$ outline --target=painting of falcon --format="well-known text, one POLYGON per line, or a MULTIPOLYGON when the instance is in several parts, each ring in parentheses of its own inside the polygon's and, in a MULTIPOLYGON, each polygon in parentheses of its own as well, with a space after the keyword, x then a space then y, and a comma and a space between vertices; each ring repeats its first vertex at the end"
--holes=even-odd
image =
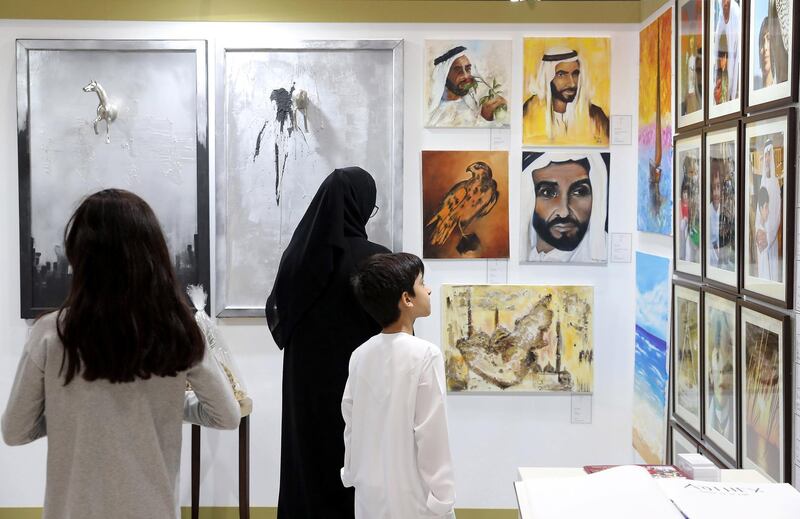
POLYGON ((423 153, 423 200, 425 216, 424 225, 424 253, 424 257, 455 258, 508 257, 507 158, 507 152, 427 152, 423 153), (495 154, 501 157, 486 156, 495 154))

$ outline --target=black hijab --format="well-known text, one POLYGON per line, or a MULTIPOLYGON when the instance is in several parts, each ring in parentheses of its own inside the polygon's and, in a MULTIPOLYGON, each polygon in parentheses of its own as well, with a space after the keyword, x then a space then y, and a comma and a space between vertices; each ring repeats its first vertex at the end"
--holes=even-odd
POLYGON ((265 311, 269 329, 278 347, 282 349, 289 344, 293 331, 308 310, 338 273, 355 271, 355 266, 347 239, 356 238, 367 239, 366 225, 375 206, 377 191, 375 181, 369 173, 359 167, 335 169, 322 183, 295 231, 288 246, 282 256, 273 289, 267 300, 265 311))

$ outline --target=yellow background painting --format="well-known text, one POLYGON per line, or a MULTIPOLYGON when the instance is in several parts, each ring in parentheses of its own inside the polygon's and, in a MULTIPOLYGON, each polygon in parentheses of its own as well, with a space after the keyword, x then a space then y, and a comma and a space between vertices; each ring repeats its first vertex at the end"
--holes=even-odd
POLYGON ((523 44, 523 104, 530 100, 523 114, 523 145, 566 146, 608 146, 608 135, 598 139, 594 135, 590 124, 571 128, 567 137, 548 138, 546 129, 542 103, 537 101, 534 90, 542 57, 545 51, 554 47, 561 47, 577 51, 582 64, 582 74, 588 68, 589 90, 581 95, 588 95, 591 103, 602 109, 606 116, 610 118, 610 38, 545 37, 547 38, 525 38, 523 44))
POLYGON ((567 392, 593 392, 593 288, 588 286, 469 285, 443 285, 442 290, 443 314, 442 341, 446 362, 446 378, 449 391, 504 391, 567 392))

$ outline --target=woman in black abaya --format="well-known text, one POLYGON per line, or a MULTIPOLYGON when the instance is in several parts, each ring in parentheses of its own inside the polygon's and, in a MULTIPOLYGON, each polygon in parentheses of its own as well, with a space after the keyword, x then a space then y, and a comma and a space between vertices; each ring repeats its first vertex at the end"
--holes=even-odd
POLYGON ((370 174, 358 167, 336 169, 324 180, 284 251, 272 292, 267 300, 266 313, 269 328, 279 348, 284 349, 283 378, 281 467, 278 519, 354 518, 354 496, 352 488, 344 488, 339 477, 344 457, 343 431, 344 424, 341 412, 341 400, 348 373, 348 365, 352 351, 372 336, 380 332, 380 327, 361 307, 351 289, 350 278, 361 261, 374 254, 389 251, 384 247, 368 241, 365 226, 376 206, 376 185, 370 174))

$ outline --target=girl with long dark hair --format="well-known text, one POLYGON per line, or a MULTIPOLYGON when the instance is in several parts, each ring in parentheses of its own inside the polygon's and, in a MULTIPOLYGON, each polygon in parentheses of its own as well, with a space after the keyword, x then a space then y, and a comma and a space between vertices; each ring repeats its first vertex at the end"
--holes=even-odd
POLYGON ((36 320, 25 346, 2 423, 3 439, 12 446, 48 436, 47 479, 43 519, 71 517, 84 519, 133 518, 163 519, 180 517, 178 493, 182 422, 184 418, 208 427, 231 429, 239 424, 240 411, 227 380, 211 354, 207 352, 203 336, 178 285, 161 228, 150 206, 138 196, 123 190, 108 189, 87 197, 71 217, 65 232, 66 253, 73 275, 69 293, 61 308, 36 320), (185 391, 187 380, 195 393, 188 397, 185 391))

